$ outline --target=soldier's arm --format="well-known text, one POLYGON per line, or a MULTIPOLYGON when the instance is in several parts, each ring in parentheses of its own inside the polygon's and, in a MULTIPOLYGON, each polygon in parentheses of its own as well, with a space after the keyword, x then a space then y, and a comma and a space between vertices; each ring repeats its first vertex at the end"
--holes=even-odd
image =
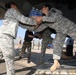
POLYGON ((29 25, 37 25, 37 22, 34 20, 30 18, 26 17, 23 15, 17 10, 13 9, 13 14, 15 18, 16 19, 22 23, 29 25))
POLYGON ((55 15, 48 17, 49 16, 44 16, 42 19, 43 22, 56 22, 63 16, 61 15, 55 15))
POLYGON ((50 11, 51 16, 50 17, 48 16, 44 16, 42 20, 42 21, 51 22, 55 22, 61 19, 63 13, 59 10, 55 8, 52 8, 50 11))
POLYGON ((19 26, 25 29, 27 29, 31 31, 34 31, 35 27, 36 26, 31 26, 23 24, 19 24, 19 26))

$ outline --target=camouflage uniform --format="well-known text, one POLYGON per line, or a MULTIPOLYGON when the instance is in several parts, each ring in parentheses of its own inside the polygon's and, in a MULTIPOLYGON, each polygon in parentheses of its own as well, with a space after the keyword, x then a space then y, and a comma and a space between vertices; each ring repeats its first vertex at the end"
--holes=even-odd
POLYGON ((20 53, 19 58, 22 58, 23 54, 25 54, 25 50, 27 49, 27 53, 28 61, 30 60, 31 54, 31 40, 32 42, 33 38, 34 37, 33 32, 32 32, 28 30, 27 30, 25 34, 25 36, 23 44, 22 49, 20 53), (31 36, 30 38, 29 35, 33 36, 32 38, 31 36))
POLYGON ((18 27, 19 23, 19 21, 23 23, 28 24, 32 26, 32 25, 36 25, 36 21, 33 20, 29 18, 25 17, 24 18, 24 14, 23 16, 19 11, 14 9, 15 8, 11 8, 6 11, 4 19, 3 24, 0 28, 0 48, 3 53, 6 65, 7 73, 7 75, 15 75, 14 62, 14 58, 15 54, 14 49, 14 38, 16 38, 17 34, 18 27))
POLYGON ((0 38, 0 49, 1 49, 5 60, 7 72, 7 75, 15 75, 14 72, 15 74, 14 65, 14 60, 13 62, 15 54, 14 49, 14 41, 13 37, 12 37, 9 35, 7 35, 3 34, 0 38))
POLYGON ((43 21, 51 22, 52 20, 51 21, 52 16, 54 21, 53 22, 56 20, 56 22, 54 23, 47 24, 49 27, 55 29, 57 33, 53 44, 54 46, 53 55, 53 59, 58 59, 58 61, 61 57, 61 53, 63 49, 63 44, 67 35, 68 35, 75 39, 76 35, 75 31, 76 33, 76 25, 71 21, 63 16, 62 15, 61 11, 58 10, 54 8, 52 9, 51 10, 48 15, 49 16, 51 16, 51 18, 49 17, 45 17, 44 16, 43 21), (55 12, 52 11, 55 10, 55 12), (54 17, 55 17, 55 18, 54 19, 54 17))
POLYGON ((31 42, 28 42, 24 41, 23 44, 22 49, 20 53, 20 55, 21 57, 24 53, 25 55, 25 53, 26 48, 28 52, 27 53, 28 56, 26 57, 30 58, 31 54, 31 42))
MULTIPOLYGON (((51 9, 51 11, 49 12, 48 16, 50 16, 53 17, 54 20, 53 22, 56 20, 56 22, 55 23, 50 23, 50 24, 48 24, 49 27, 55 29, 57 33, 53 45, 54 45, 54 50, 53 50, 53 59, 58 59, 59 60, 61 58, 61 54, 63 49, 63 44, 67 35, 71 36, 73 38, 75 39, 76 36, 76 33, 75 32, 76 32, 76 25, 71 21, 63 16, 63 17, 61 12, 62 12, 56 9, 55 8, 51 9), (52 11, 55 10, 55 12, 52 11), (53 16, 55 16, 53 17, 53 16), (55 17, 55 19, 54 18, 55 17)), ((49 22, 53 21, 50 19, 50 17, 44 17, 43 21, 48 21, 49 22)))
POLYGON ((45 54, 46 49, 48 44, 52 44, 52 42, 51 33, 52 33, 49 29, 48 27, 47 29, 43 30, 42 39, 42 40, 41 53, 40 62, 44 62, 43 61, 45 54))
MULTIPOLYGON (((54 8, 52 8, 49 12, 47 16, 44 16, 42 21, 44 22, 48 22, 46 23, 42 23, 35 31, 34 28, 34 27, 29 28, 34 31, 37 32, 39 32, 43 30, 48 27, 53 29, 56 30, 57 34, 53 44, 54 46, 53 55, 53 59, 60 59, 62 50, 64 49, 62 48, 63 46, 64 41, 67 35, 68 35, 74 39, 76 39, 76 24, 70 20, 66 18, 63 16, 61 11, 54 8)), ((25 27, 28 28, 28 27, 29 26, 25 27)))

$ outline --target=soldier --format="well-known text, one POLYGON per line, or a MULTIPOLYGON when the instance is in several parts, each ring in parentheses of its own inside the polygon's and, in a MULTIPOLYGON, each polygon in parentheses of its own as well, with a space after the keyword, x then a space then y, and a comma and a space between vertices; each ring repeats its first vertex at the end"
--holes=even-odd
POLYGON ((46 50, 46 48, 48 44, 48 43, 52 44, 52 40, 53 40, 51 37, 52 31, 51 33, 50 28, 47 28, 43 30, 42 33, 42 40, 41 53, 39 65, 43 63, 44 58, 46 50))
POLYGON ((22 58, 24 53, 26 53, 25 51, 27 48, 27 53, 28 61, 26 62, 30 63, 31 53, 31 41, 33 40, 34 36, 32 31, 26 30, 24 41, 22 47, 22 49, 20 53, 19 58, 20 60, 22 58))
POLYGON ((13 2, 9 2, 5 4, 5 6, 7 9, 7 10, 5 14, 3 24, 0 28, 0 48, 3 54, 5 61, 6 65, 7 75, 15 75, 14 62, 14 58, 15 54, 14 49, 14 39, 16 38, 17 34, 18 27, 19 23, 19 21, 23 23, 28 25, 28 24, 32 26, 33 25, 35 25, 36 27, 37 23, 39 23, 38 21, 36 24, 36 21, 27 17, 26 17, 19 12, 17 8, 17 5, 13 2))
MULTIPOLYGON (((44 58, 46 50, 46 48, 49 42, 51 45, 52 43, 53 38, 51 38, 51 34, 54 33, 56 33, 56 31, 48 27, 42 31, 42 42, 41 51, 41 55, 39 65, 43 63, 44 58), (48 35, 47 36, 47 34, 48 34, 48 35)), ((43 12, 42 16, 46 16, 45 12, 44 14, 43 12)), ((45 24, 44 23, 44 25, 45 25, 45 24)))
POLYGON ((41 17, 37 19, 41 20, 40 19, 44 22, 48 22, 46 24, 46 26, 45 26, 41 24, 42 25, 38 27, 38 29, 35 29, 39 31, 40 28, 42 30, 47 27, 49 27, 55 29, 57 33, 55 39, 53 43, 54 48, 53 52, 53 56, 54 62, 50 69, 52 71, 53 71, 60 67, 60 65, 59 61, 61 57, 61 55, 63 48, 63 44, 67 35, 68 35, 74 39, 76 39, 76 24, 75 24, 71 21, 63 16, 62 17, 62 12, 61 11, 54 8, 51 8, 49 11, 49 5, 48 4, 44 4, 43 9, 42 7, 42 12, 46 14, 48 16, 41 17))

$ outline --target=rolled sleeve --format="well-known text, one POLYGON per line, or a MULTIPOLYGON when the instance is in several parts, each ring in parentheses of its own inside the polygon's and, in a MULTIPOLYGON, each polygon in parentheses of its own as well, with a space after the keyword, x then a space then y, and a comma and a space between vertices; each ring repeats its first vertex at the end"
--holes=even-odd
POLYGON ((54 18, 52 17, 50 17, 44 16, 42 20, 44 22, 55 22, 56 20, 55 16, 54 18))

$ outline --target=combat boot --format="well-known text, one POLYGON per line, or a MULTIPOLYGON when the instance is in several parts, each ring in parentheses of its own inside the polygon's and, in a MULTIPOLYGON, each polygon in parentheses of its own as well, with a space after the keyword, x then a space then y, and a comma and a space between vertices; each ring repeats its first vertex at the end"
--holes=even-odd
POLYGON ((58 60, 54 60, 54 64, 51 66, 50 70, 53 71, 54 71, 58 68, 60 68, 60 62, 59 64, 58 60))

